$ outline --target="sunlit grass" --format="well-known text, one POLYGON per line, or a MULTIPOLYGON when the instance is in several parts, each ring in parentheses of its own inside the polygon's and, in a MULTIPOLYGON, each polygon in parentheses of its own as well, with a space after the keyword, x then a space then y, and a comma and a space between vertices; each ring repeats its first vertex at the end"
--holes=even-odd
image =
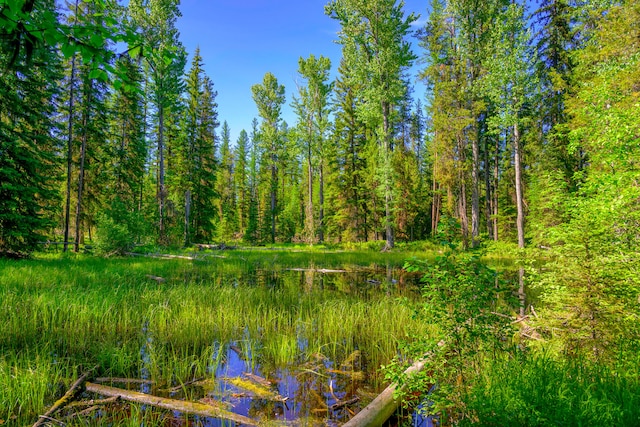
MULTIPOLYGON (((17 425, 32 424, 81 371, 96 366, 99 376, 148 378, 159 384, 175 386, 194 378, 212 376, 224 357, 223 346, 234 342, 247 357, 250 368, 275 369, 304 362, 317 353, 334 360, 342 360, 356 349, 362 352, 375 379, 377 367, 394 356, 398 350, 397 343, 411 334, 428 333, 418 321, 412 321, 411 307, 397 298, 413 291, 392 269, 401 265, 408 254, 385 255, 369 251, 350 253, 315 251, 306 254, 280 250, 219 252, 227 258, 200 256, 195 260, 142 258, 102 259, 87 256, 39 255, 31 260, 14 261, 0 260, 0 307, 3 317, 0 327, 0 421, 17 425), (346 268, 353 273, 328 275, 286 269, 310 266, 317 268, 346 268), (149 275, 164 278, 159 283, 149 275), (362 277, 371 277, 370 284, 362 277)), ((109 421, 114 425, 128 425, 124 419, 109 421)))
POLYGON ((556 357, 536 353, 514 358, 500 358, 486 361, 474 385, 463 398, 466 403, 466 418, 458 425, 508 425, 531 426, 564 425, 576 426, 587 425, 630 426, 640 424, 640 365, 636 363, 632 368, 621 369, 613 365, 570 356, 556 357))

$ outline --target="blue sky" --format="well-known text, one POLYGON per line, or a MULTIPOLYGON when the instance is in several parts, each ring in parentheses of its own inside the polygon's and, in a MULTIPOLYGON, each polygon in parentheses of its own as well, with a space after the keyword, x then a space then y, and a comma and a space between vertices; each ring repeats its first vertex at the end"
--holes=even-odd
MULTIPOLYGON (((221 123, 226 120, 230 127, 233 144, 242 128, 250 132, 252 118, 257 117, 257 110, 252 98, 251 85, 262 82, 265 72, 271 72, 286 88, 287 98, 282 117, 293 127, 296 118, 290 107, 296 88, 298 57, 307 57, 311 54, 328 56, 332 61, 332 71, 335 76, 341 55, 340 46, 333 42, 337 39, 338 23, 324 14, 324 6, 329 0, 182 0, 180 8, 182 15, 177 24, 182 42, 191 56, 199 45, 207 74, 213 81, 218 94, 218 110, 221 123)), ((428 0, 407 0, 405 6, 406 11, 421 13, 420 23, 425 21, 428 0)), ((423 96, 419 88, 415 96, 423 96)))

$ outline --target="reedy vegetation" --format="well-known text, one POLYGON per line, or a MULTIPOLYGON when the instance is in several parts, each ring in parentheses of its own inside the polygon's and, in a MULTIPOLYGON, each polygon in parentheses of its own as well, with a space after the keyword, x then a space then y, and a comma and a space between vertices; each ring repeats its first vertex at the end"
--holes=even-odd
MULTIPOLYGON (((228 259, 206 258, 199 261, 139 259, 106 260, 92 257, 39 256, 36 260, 0 261, 0 308, 6 315, 0 327, 0 419, 20 425, 29 424, 58 393, 57 385, 65 382, 84 368, 100 365, 100 375, 139 378, 144 374, 157 383, 174 385, 199 377, 212 378, 222 347, 235 342, 266 375, 287 366, 293 367, 322 354, 332 360, 342 360, 358 348, 365 355, 367 365, 375 376, 375 368, 395 355, 398 343, 412 331, 429 333, 419 321, 410 321, 412 308, 401 299, 402 293, 394 289, 392 300, 378 289, 365 290, 356 286, 354 276, 346 275, 343 280, 325 281, 324 287, 308 273, 284 270, 289 267, 309 266, 309 253, 297 257, 280 250, 269 256, 248 251, 229 253, 228 259), (162 275, 167 281, 159 284, 146 274, 162 275)), ((373 266, 367 252, 345 254, 317 254, 317 262, 345 265, 345 256, 361 265, 373 266)), ((393 263, 397 267, 402 262, 399 255, 393 263)))

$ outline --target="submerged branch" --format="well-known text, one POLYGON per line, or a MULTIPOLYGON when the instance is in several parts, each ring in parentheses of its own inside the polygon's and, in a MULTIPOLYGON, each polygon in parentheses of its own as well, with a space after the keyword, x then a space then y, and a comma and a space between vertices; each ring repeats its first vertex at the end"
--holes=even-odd
POLYGON ((54 413, 61 409, 73 401, 77 395, 83 391, 83 388, 91 373, 96 367, 86 372, 77 379, 71 386, 64 395, 53 404, 45 414, 41 415, 36 423, 34 423, 32 427, 38 427, 49 421, 53 420, 51 417, 54 413))
POLYGON ((123 400, 139 403, 189 414, 223 419, 241 424, 252 426, 256 426, 257 422, 250 418, 216 407, 206 404, 165 398, 137 392, 86 382, 86 391, 106 396, 116 396, 123 400))

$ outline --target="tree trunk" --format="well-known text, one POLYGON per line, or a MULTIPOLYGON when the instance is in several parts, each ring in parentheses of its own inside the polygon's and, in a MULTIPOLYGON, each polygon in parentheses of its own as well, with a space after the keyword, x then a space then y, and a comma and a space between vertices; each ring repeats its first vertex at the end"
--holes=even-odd
POLYGON ((431 221, 431 233, 432 237, 435 237, 437 230, 440 214, 440 203, 441 201, 439 191, 439 187, 437 179, 437 172, 438 152, 436 147, 434 154, 434 164, 432 170, 432 198, 431 221))
POLYGON ((324 159, 321 159, 320 165, 319 176, 319 231, 318 229, 319 235, 319 242, 322 243, 324 242, 324 169, 323 165, 324 159))
POLYGON ((308 243, 313 243, 315 239, 314 219, 313 212, 313 179, 312 156, 312 141, 311 143, 312 136, 311 123, 308 124, 309 139, 307 147, 307 171, 308 177, 307 186, 308 196, 306 213, 305 214, 308 243))
POLYGON ((477 128, 472 143, 472 198, 471 221, 471 244, 473 248, 476 248, 478 244, 480 217, 479 190, 479 180, 480 182, 479 171, 480 156, 479 149, 479 132, 477 128))
POLYGON ((271 243, 275 243, 276 229, 276 216, 277 194, 277 185, 278 187, 277 178, 277 171, 275 155, 272 153, 271 179, 271 198, 270 202, 271 214, 271 243))
MULTIPOLYGON (((71 185, 72 171, 72 158, 73 152, 72 148, 73 144, 73 126, 74 104, 74 91, 76 67, 76 55, 72 55, 69 95, 69 113, 67 151, 67 175, 66 190, 65 213, 63 249, 65 253, 68 249, 70 218, 71 185)), ((78 6, 79 1, 76 0, 75 7, 74 17, 77 22, 78 6)))
MULTIPOLYGON (((87 127, 88 117, 87 119, 88 112, 83 112, 83 131, 78 178, 76 212, 75 223, 75 233, 74 252, 78 253, 79 248, 81 233, 80 234, 81 229, 82 201, 84 181, 86 150, 88 134, 87 136, 87 127)), ((88 109, 88 106, 84 107, 88 109)))
POLYGON ((499 237, 498 228, 499 200, 498 199, 499 177, 500 148, 500 138, 496 138, 496 142, 495 147, 496 148, 494 164, 493 191, 494 200, 493 205, 493 235, 494 241, 498 241, 499 237))
MULTIPOLYGON (((517 122, 513 129, 514 159, 516 196, 517 220, 518 248, 525 248, 524 223, 524 208, 522 182, 521 157, 520 136, 517 122)), ((525 313, 526 301, 524 287, 524 270, 522 266, 519 269, 519 287, 520 311, 520 316, 523 317, 525 313)))
POLYGON ((159 223, 159 242, 163 244, 165 243, 165 225, 164 221, 165 207, 165 196, 166 198, 165 183, 164 156, 164 108, 161 104, 158 109, 158 183, 159 223))
POLYGON ((493 239, 492 214, 492 194, 490 174, 489 153, 489 139, 485 137, 484 146, 484 169, 485 191, 485 209, 486 223, 489 239, 493 239))
POLYGON ((384 139, 383 143, 384 157, 384 174, 385 196, 385 227, 386 241, 384 249, 387 250, 394 248, 394 232, 393 225, 391 184, 392 174, 391 153, 392 153, 389 117, 390 113, 390 105, 385 102, 382 103, 383 121, 383 125, 384 139))
MULTIPOLYGON (((359 412, 353 418, 343 425, 343 427, 356 427, 379 426, 383 425, 386 420, 394 414, 400 403, 399 399, 394 398, 394 394, 398 386, 394 383, 389 386, 368 405, 359 412)), ((420 360, 404 371, 405 375, 410 377, 423 369, 426 362, 425 360, 420 360)))
POLYGON ((186 189, 185 194, 185 215, 184 232, 184 236, 185 248, 191 244, 191 234, 190 225, 191 217, 190 219, 191 209, 191 191, 186 189))
POLYGON ((38 421, 31 427, 38 427, 47 423, 48 423, 47 418, 73 401, 77 395, 84 391, 84 385, 92 371, 88 371, 77 379, 60 399, 55 402, 43 416, 39 417, 38 421))
POLYGON ((463 245, 464 249, 468 249, 469 228, 469 224, 467 212, 466 186, 463 181, 461 184, 459 189, 460 193, 458 197, 458 215, 460 220, 461 228, 461 232, 463 241, 463 245))

